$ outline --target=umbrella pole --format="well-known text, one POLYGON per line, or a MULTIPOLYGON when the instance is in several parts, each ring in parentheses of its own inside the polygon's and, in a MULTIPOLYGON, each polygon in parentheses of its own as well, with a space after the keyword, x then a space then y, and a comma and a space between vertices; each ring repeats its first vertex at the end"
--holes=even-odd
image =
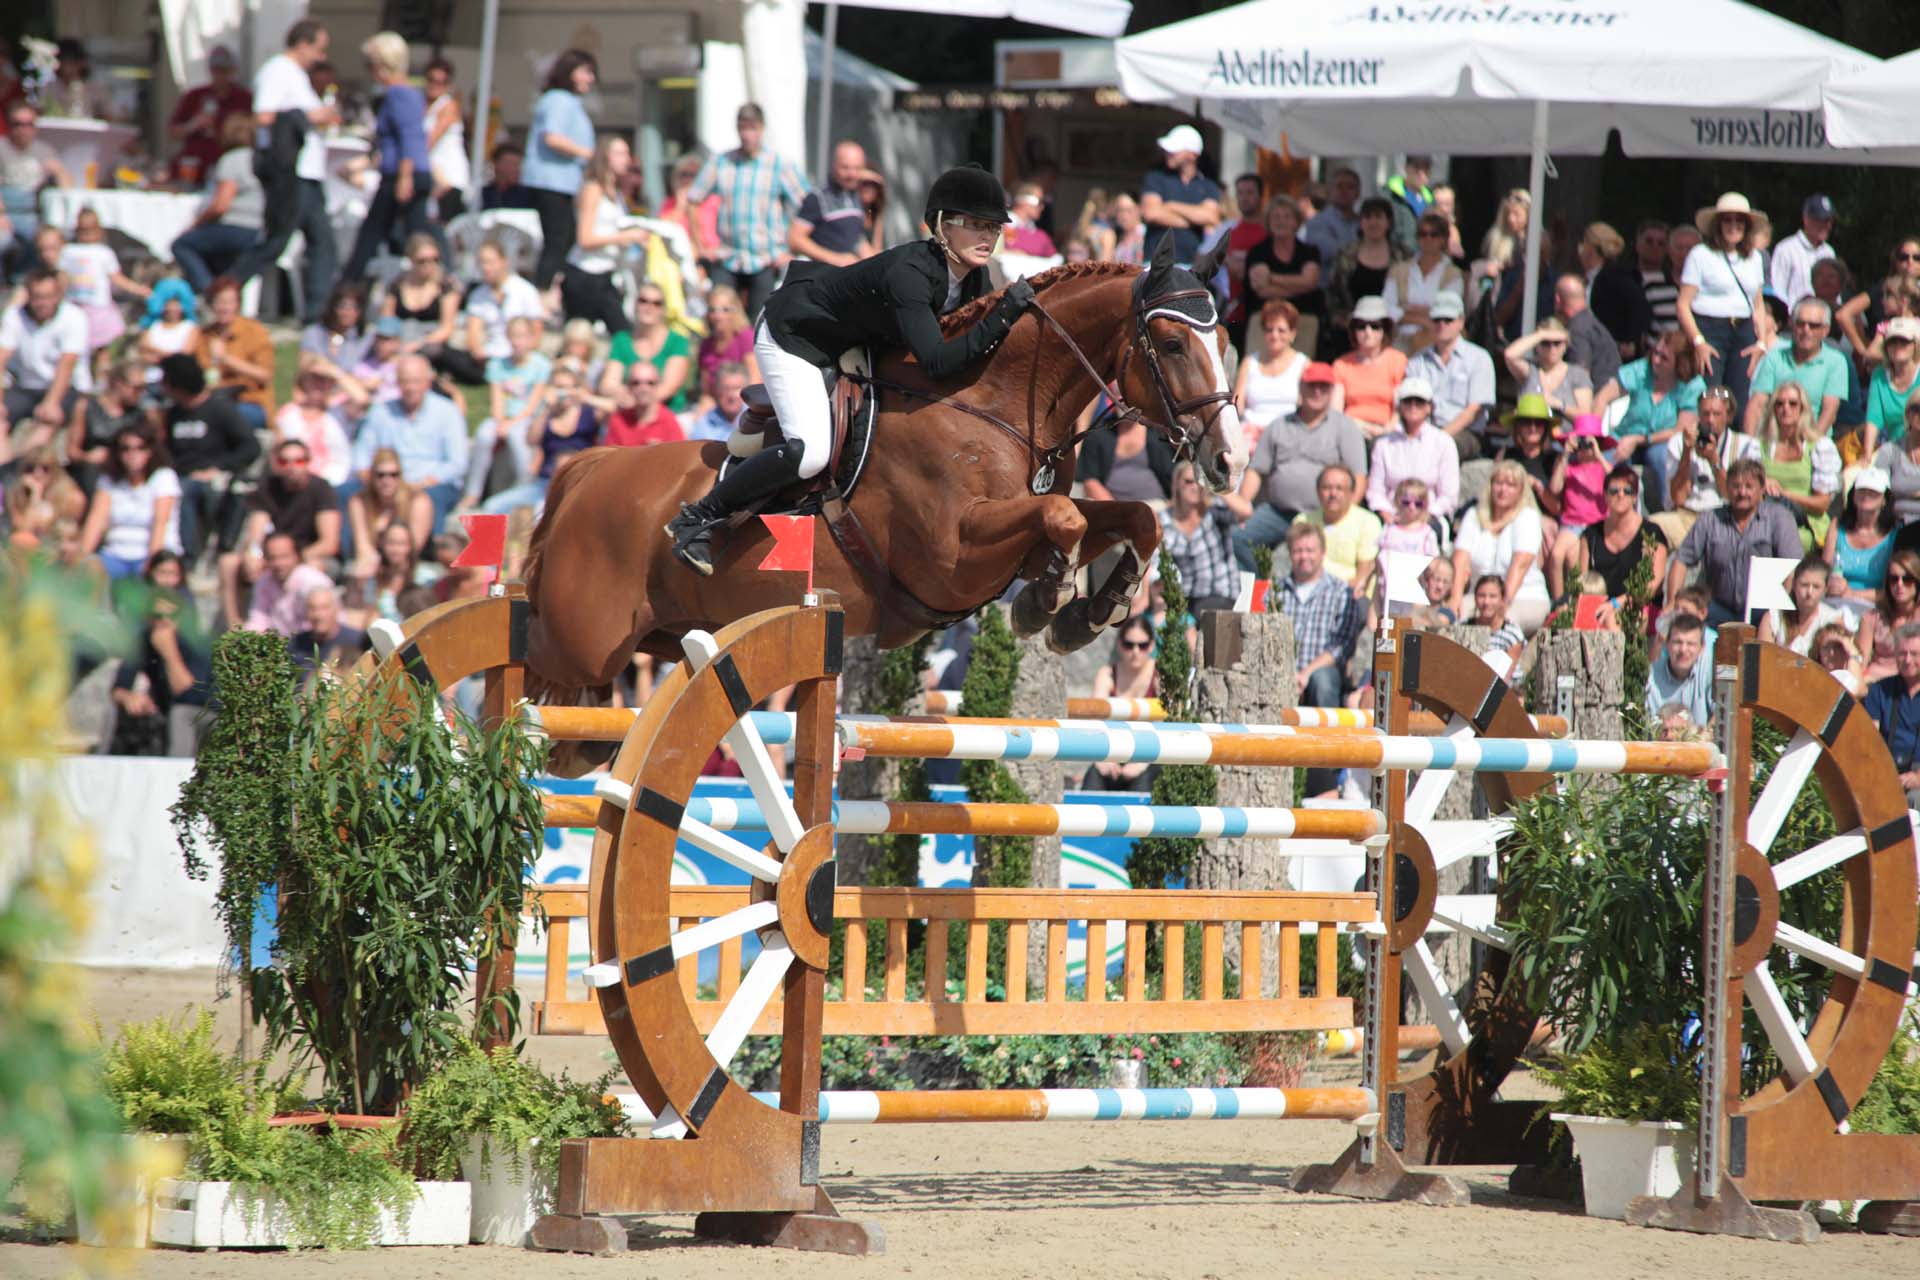
POLYGON ((1530 206, 1522 305, 1522 334, 1531 333, 1537 325, 1540 275, 1540 248, 1543 243, 1544 209, 1544 196, 1549 128, 1549 104, 1542 99, 1534 104, 1529 186, 1530 206))
POLYGON ((477 77, 475 105, 470 137, 470 172, 467 194, 467 208, 476 213, 480 211, 480 200, 487 149, 486 144, 496 47, 499 0, 485 0, 481 48, 477 77))
POLYGON ((814 178, 817 184, 824 187, 829 173, 829 152, 831 132, 832 97, 834 86, 834 64, 836 59, 838 3, 826 3, 825 8, 821 49, 822 53, 818 84, 814 178))

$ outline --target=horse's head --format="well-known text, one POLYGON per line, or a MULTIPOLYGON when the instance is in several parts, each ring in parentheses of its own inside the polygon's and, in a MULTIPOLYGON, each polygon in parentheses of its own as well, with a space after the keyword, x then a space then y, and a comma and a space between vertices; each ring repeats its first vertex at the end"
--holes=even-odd
POLYGON ((1202 259, 1191 272, 1172 263, 1171 236, 1164 237, 1149 269, 1133 280, 1131 343, 1140 359, 1132 362, 1123 392, 1179 451, 1190 452, 1201 475, 1215 492, 1228 492, 1236 484, 1247 462, 1240 422, 1231 400, 1232 387, 1223 360, 1227 337, 1204 279, 1213 272, 1213 264, 1202 259))

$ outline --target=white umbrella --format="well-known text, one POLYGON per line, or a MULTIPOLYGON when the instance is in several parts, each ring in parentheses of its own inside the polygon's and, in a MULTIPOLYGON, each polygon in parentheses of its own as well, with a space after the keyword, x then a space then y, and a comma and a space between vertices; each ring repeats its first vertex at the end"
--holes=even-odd
MULTIPOLYGON (((1820 90, 1828 79, 1875 65, 1873 57, 1735 0, 1508 0, 1478 5, 1391 5, 1362 0, 1257 0, 1116 42, 1122 89, 1136 101, 1192 100, 1200 111, 1263 142, 1283 131, 1306 148, 1326 152, 1532 153, 1530 245, 1540 244, 1547 152, 1600 153, 1613 127, 1630 153, 1862 161, 1830 152, 1819 124, 1820 90)), ((1523 324, 1534 324, 1539 259, 1528 254, 1523 324)))
POLYGON ((1834 79, 1823 88, 1827 140, 1837 147, 1920 147, 1920 49, 1886 61, 1860 73, 1834 79))

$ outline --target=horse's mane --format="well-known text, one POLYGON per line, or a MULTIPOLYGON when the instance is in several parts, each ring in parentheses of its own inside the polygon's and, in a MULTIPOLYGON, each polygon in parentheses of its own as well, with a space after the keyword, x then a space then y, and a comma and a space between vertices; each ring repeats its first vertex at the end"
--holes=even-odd
MULTIPOLYGON (((1084 278, 1133 276, 1143 269, 1136 265, 1107 261, 1086 261, 1055 266, 1028 279, 1037 294, 1056 284, 1084 278)), ((998 302, 999 290, 984 295, 941 317, 940 323, 943 336, 950 336, 969 328, 983 317, 998 302)))

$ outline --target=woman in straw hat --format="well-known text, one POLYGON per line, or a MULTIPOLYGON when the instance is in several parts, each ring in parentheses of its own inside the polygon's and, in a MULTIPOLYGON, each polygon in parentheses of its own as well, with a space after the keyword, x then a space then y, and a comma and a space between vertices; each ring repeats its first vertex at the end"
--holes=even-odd
POLYGON ((1770 238, 1771 226, 1766 214, 1752 208, 1746 196, 1733 192, 1723 194, 1714 205, 1698 211, 1695 221, 1704 241, 1690 250, 1683 265, 1676 306, 1678 321, 1699 355, 1703 376, 1727 386, 1735 397, 1736 422, 1744 411, 1752 369, 1773 343, 1773 324, 1762 299, 1765 270, 1758 243, 1770 238))

